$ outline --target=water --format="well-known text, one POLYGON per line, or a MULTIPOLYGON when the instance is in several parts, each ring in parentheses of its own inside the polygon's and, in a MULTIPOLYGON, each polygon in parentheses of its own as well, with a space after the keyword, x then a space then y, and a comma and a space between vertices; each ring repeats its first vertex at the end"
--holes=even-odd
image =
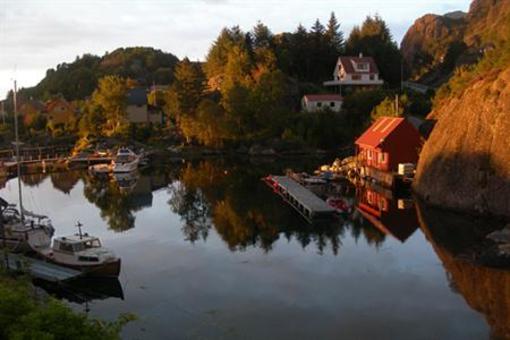
MULTIPOLYGON (((217 160, 192 163, 181 162, 143 171, 138 179, 123 178, 121 191, 117 182, 93 180, 88 174, 79 171, 57 174, 25 177, 23 187, 26 208, 50 214, 59 236, 76 232, 75 223, 80 220, 87 232, 98 236, 122 258, 122 272, 118 283, 104 293, 99 283, 86 284, 80 289, 91 294, 96 290, 102 292, 82 300, 58 292, 73 308, 110 321, 121 313, 130 312, 138 315, 138 320, 127 325, 122 336, 129 339, 171 338, 176 339, 470 339, 481 339, 508 334, 510 283, 507 273, 467 266, 455 259, 442 243, 436 243, 431 230, 420 228, 414 209, 398 209, 397 201, 384 199, 376 194, 343 186, 339 188, 349 204, 356 196, 368 206, 373 205, 388 211, 378 218, 382 222, 377 229, 357 212, 332 225, 310 226, 266 187, 259 178, 269 173, 281 174, 286 167, 309 171, 317 166, 317 162, 258 162, 217 160), (477 286, 477 280, 483 280, 483 286, 477 286)), ((0 192, 0 196, 12 202, 16 201, 16 180, 10 180, 0 192)), ((401 208, 411 203, 401 201, 401 208)))

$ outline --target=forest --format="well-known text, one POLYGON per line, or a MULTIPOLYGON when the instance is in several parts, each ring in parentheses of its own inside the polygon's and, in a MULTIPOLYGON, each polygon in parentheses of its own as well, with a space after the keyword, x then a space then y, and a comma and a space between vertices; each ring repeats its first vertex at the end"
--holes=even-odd
MULTIPOLYGON (((46 77, 35 87, 20 90, 18 98, 22 101, 35 98, 46 100, 57 97, 74 102, 79 112, 75 121, 59 129, 49 128, 43 117, 33 117, 24 132, 32 136, 53 136, 74 135, 87 138, 107 136, 147 142, 153 139, 171 135, 184 143, 219 148, 235 148, 257 144, 293 149, 307 147, 330 149, 348 144, 374 119, 381 115, 399 115, 411 112, 424 116, 430 108, 429 96, 412 94, 402 96, 401 110, 397 112, 392 105, 395 94, 399 93, 403 60, 398 47, 383 19, 377 15, 368 17, 345 38, 340 24, 333 11, 324 26, 318 18, 309 29, 300 24, 293 32, 274 33, 260 21, 247 33, 238 26, 223 28, 210 47, 203 62, 191 61, 186 57, 181 60, 169 53, 147 47, 121 48, 100 57, 86 54, 71 63, 64 63, 47 71, 46 77), (344 109, 339 114, 325 110, 316 116, 301 112, 300 99, 306 93, 324 93, 334 91, 323 87, 322 83, 331 78, 337 58, 342 55, 356 55, 360 54, 373 57, 386 84, 380 88, 356 92, 344 97, 344 109), (126 95, 131 87, 148 87, 152 85, 167 85, 163 89, 149 95, 149 104, 164 112, 165 122, 163 127, 132 125, 126 119, 126 95)), ((11 96, 9 92, 7 103, 8 109, 11 96)))

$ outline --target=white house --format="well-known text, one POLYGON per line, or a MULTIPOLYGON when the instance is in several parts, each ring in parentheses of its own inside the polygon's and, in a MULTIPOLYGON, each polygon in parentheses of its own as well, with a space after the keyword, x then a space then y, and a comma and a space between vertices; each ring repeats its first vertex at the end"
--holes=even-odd
POLYGON ((323 111, 328 109, 334 112, 340 112, 342 106, 343 100, 342 96, 338 94, 307 94, 303 96, 301 103, 302 105, 302 110, 306 112, 316 112, 323 111))
POLYGON ((333 74, 333 80, 324 82, 324 86, 341 86, 345 85, 354 86, 376 86, 381 85, 385 82, 380 78, 378 68, 373 58, 371 57, 364 57, 361 53, 358 57, 348 56, 343 56, 338 58, 333 74))

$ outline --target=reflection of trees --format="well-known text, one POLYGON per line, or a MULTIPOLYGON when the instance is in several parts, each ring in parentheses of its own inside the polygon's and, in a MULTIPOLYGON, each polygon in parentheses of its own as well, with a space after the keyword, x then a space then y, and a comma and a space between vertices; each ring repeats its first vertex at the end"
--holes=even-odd
POLYGON ((84 195, 90 202, 95 204, 101 211, 101 217, 106 219, 111 229, 118 231, 123 231, 133 228, 135 223, 135 218, 133 212, 152 205, 152 189, 150 180, 143 178, 138 182, 136 187, 129 193, 125 193, 120 189, 118 184, 113 180, 99 180, 86 174, 84 178, 84 195))
POLYGON ((168 188, 171 195, 169 202, 173 212, 181 216, 182 221, 184 222, 182 229, 186 239, 193 243, 198 239, 206 240, 210 226, 209 219, 209 207, 202 192, 198 189, 192 190, 188 190, 185 186, 178 182, 175 182, 168 188))
MULTIPOLYGON (((273 244, 281 235, 290 240, 295 238, 304 248, 313 243, 321 253, 329 247, 336 255, 340 247, 344 226, 340 223, 312 226, 303 221, 291 208, 282 204, 281 199, 261 183, 260 178, 268 173, 283 172, 272 163, 251 167, 246 164, 214 160, 216 161, 203 161, 197 164, 188 163, 181 171, 180 182, 170 187, 171 197, 169 203, 173 211, 181 216, 184 225, 183 231, 187 239, 194 241, 200 238, 206 239, 211 221, 220 236, 231 250, 241 250, 251 246, 259 247, 267 251, 271 250, 273 244)), ((367 239, 379 244, 382 240, 381 234, 365 230, 367 239)))
POLYGON ((79 180, 80 179, 80 175, 79 171, 71 171, 73 170, 65 172, 59 172, 51 173, 50 177, 54 187, 59 190, 66 194, 69 194, 79 180))
POLYGON ((30 187, 34 187, 37 186, 44 181, 44 179, 49 176, 48 175, 47 173, 40 173, 36 174, 26 174, 21 176, 21 179, 24 184, 30 187))
POLYGON ((429 209, 419 205, 417 208, 420 227, 431 244, 443 264, 454 291, 460 293, 470 307, 484 315, 491 328, 491 338, 500 339, 510 339, 510 271, 490 268, 479 265, 468 260, 467 252, 473 249, 473 245, 483 241, 486 230, 491 223, 486 220, 478 222, 451 213, 429 209))

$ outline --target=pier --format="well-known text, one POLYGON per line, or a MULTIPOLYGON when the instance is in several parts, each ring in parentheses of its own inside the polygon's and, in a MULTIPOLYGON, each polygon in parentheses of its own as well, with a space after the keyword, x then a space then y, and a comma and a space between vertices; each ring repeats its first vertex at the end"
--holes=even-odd
POLYGON ((275 191, 279 195, 306 219, 310 223, 317 220, 324 219, 328 219, 333 217, 336 210, 327 204, 327 203, 305 187, 298 183, 294 180, 287 176, 269 176, 264 179, 275 191))
POLYGON ((29 273, 31 277, 51 282, 61 282, 80 277, 82 272, 72 269, 53 264, 48 262, 16 254, 7 254, 7 265, 8 269, 15 271, 25 272, 29 273))

